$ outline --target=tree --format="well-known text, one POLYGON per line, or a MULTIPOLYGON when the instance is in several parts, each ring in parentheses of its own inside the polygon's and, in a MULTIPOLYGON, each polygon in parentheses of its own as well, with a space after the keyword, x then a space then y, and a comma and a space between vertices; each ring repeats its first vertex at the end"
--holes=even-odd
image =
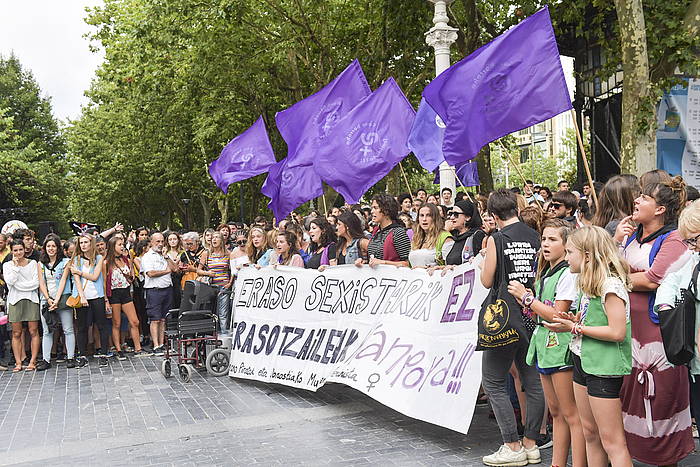
POLYGON ((572 0, 556 10, 558 24, 562 26, 573 25, 577 37, 585 38, 591 44, 600 44, 607 63, 599 72, 598 77, 605 80, 620 68, 624 74, 622 106, 621 168, 623 172, 639 174, 656 166, 655 153, 656 107, 662 94, 678 82, 677 71, 695 76, 700 69, 700 55, 696 52, 700 46, 700 0, 679 0, 672 2, 657 0, 617 0, 613 3, 600 0, 572 0))

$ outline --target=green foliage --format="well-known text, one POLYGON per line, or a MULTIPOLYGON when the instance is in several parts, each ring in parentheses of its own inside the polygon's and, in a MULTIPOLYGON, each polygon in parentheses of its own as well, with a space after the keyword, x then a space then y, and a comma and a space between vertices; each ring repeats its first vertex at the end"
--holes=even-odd
POLYGON ((50 101, 42 97, 40 89, 30 72, 23 70, 17 58, 12 56, 7 59, 0 57, 0 177, 3 181, 0 188, 0 224, 9 219, 8 209, 14 210, 19 209, 23 212, 20 218, 36 229, 38 222, 49 220, 57 221, 63 226, 66 219, 66 205, 65 201, 66 187, 64 182, 65 170, 63 159, 65 143, 57 122, 52 116, 50 101))

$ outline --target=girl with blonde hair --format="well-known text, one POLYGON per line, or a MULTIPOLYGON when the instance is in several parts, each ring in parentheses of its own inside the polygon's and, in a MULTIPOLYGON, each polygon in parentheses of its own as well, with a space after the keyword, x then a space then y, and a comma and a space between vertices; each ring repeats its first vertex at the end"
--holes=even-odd
POLYGON ((552 331, 571 334, 570 350, 572 354, 574 393, 586 443, 587 464, 593 466, 607 465, 609 460, 613 467, 632 467, 632 461, 627 447, 620 394, 624 376, 629 375, 632 367, 632 352, 629 295, 631 284, 629 278, 629 266, 620 256, 617 247, 609 235, 602 227, 587 226, 575 230, 567 239, 566 256, 571 272, 578 274, 577 284, 578 296, 575 305, 576 313, 562 312, 543 325, 552 331))
POLYGON ((269 247, 268 238, 265 232, 262 228, 254 226, 250 229, 245 247, 245 251, 250 263, 265 266, 269 265, 270 256, 273 250, 269 247))

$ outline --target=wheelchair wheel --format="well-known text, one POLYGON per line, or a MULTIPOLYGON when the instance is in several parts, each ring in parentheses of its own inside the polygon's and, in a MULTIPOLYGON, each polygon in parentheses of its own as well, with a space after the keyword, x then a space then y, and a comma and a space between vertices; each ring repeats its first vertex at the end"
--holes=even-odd
POLYGON ((161 364, 161 372, 165 378, 168 378, 172 376, 172 363, 170 359, 164 359, 161 364))
POLYGON ((230 351, 222 348, 212 350, 207 356, 206 363, 206 368, 208 373, 213 376, 220 377, 226 375, 229 369, 229 355, 230 351))
POLYGON ((178 368, 180 378, 183 383, 187 383, 191 382, 193 372, 194 372, 192 365, 188 364, 180 364, 178 368))

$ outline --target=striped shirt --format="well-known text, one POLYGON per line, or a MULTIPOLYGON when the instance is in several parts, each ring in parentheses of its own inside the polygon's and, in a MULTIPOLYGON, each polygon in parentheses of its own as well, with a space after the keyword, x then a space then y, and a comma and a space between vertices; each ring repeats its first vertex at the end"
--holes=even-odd
POLYGON ((229 254, 219 255, 210 252, 207 259, 207 270, 214 273, 211 283, 214 285, 224 286, 230 281, 229 254))
POLYGON ((372 237, 368 246, 368 255, 373 256, 378 259, 384 259, 384 245, 387 240, 389 233, 393 232, 393 246, 398 256, 400 261, 408 261, 408 257, 411 249, 411 242, 406 233, 406 229, 398 224, 394 223, 384 228, 377 231, 372 237))

